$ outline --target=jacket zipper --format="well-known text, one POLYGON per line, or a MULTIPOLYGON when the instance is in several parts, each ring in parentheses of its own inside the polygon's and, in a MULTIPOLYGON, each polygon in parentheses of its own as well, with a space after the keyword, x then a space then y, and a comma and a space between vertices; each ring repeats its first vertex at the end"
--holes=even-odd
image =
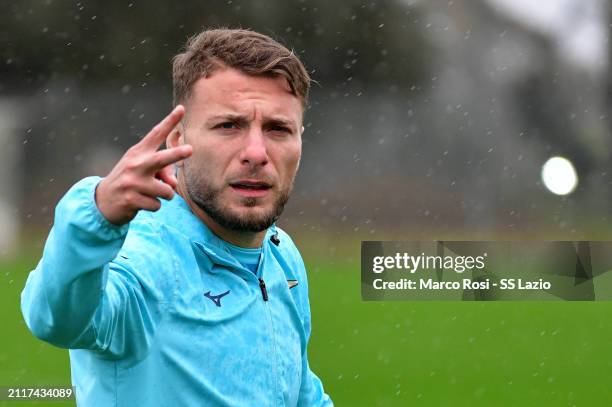
MULTIPOLYGON (((261 277, 257 277, 263 300, 263 305, 265 309, 268 319, 270 333, 269 338, 271 342, 272 361, 274 394, 275 405, 281 405, 282 405, 282 402, 279 404, 277 400, 280 396, 278 383, 279 379, 279 366, 277 345, 277 341, 274 329, 274 325, 269 303, 269 298, 267 288, 264 279, 261 277)), ((260 265, 263 273, 264 251, 262 253, 260 260, 260 265)))
POLYGON ((259 285, 261 290, 262 296, 264 301, 268 301, 268 295, 265 283, 263 279, 261 278, 259 278, 259 285))

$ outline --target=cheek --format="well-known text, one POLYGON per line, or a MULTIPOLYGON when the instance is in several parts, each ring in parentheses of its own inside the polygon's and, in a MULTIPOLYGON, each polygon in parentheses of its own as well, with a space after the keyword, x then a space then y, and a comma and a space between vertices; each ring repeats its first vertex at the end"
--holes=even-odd
POLYGON ((300 145, 294 146, 290 149, 288 149, 284 152, 283 169, 283 176, 290 179, 294 176, 300 161, 301 153, 301 143, 300 145))
POLYGON ((216 182, 218 177, 217 166, 214 155, 207 151, 195 150, 189 160, 189 164, 191 175, 200 179, 205 178, 209 182, 216 182))

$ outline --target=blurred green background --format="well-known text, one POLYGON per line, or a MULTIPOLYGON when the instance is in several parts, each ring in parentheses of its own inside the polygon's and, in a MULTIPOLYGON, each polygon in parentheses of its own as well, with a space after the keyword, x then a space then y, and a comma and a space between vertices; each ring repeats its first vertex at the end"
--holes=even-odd
MULTIPOLYGON (((297 241, 309 269, 313 330, 309 353, 312 366, 338 406, 612 406, 612 305, 608 303, 507 303, 363 302, 360 297, 359 252, 361 240, 612 240, 612 120, 612 83, 609 32, 612 8, 606 0, 393 0, 332 2, 323 0, 128 2, 27 0, 3 3, 0 22, 0 386, 69 385, 68 353, 41 342, 27 332, 19 311, 19 296, 29 271, 35 266, 53 219, 53 207, 69 187, 85 175, 105 175, 122 154, 169 110, 171 103, 170 61, 188 37, 204 27, 250 27, 277 38, 301 57, 315 81, 306 115, 302 163, 294 192, 280 223, 297 241), (577 177, 573 182, 567 172, 553 175, 553 183, 572 186, 559 196, 540 174, 544 165, 553 155, 566 157, 577 177)), ((30 405, 26 402, 0 402, 4 405, 30 405)))
MULTIPOLYGON (((329 246, 316 246, 311 237, 298 238, 309 272, 313 328, 309 352, 312 368, 321 378, 327 391, 339 406, 607 406, 612 398, 609 373, 612 368, 612 304, 579 302, 534 303, 402 302, 364 302, 360 300, 359 245, 352 244, 330 251, 329 246)), ((36 255, 31 253, 2 264, 1 305, 3 312, 0 381, 3 385, 70 385, 68 353, 37 340, 27 330, 18 311, 19 295, 29 269, 35 265, 36 255)), ((70 405, 69 402, 5 402, 0 405, 70 405)))

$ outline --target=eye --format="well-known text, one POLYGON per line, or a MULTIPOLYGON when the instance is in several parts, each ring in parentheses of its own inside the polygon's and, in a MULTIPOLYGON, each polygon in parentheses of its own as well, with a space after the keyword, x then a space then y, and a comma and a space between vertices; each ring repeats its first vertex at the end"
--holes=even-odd
POLYGON ((282 126, 275 125, 270 127, 270 131, 274 132, 278 132, 282 133, 291 134, 291 130, 289 128, 282 126))
POLYGON ((215 128, 227 129, 231 129, 236 128, 236 127, 235 123, 231 122, 224 122, 215 126, 215 128))

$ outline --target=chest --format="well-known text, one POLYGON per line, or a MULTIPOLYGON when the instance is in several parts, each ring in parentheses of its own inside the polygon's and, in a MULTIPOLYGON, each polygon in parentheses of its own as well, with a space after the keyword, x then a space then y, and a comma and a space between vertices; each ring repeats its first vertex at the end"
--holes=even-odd
MULTIPOLYGON (((218 382, 214 385, 232 391, 246 383, 258 386, 271 392, 270 397, 281 397, 286 401, 298 396, 303 363, 305 356, 306 342, 302 319, 294 295, 287 282, 287 274, 291 273, 272 258, 263 257, 258 276, 247 270, 203 260, 196 253, 192 256, 183 256, 177 260, 173 278, 172 302, 163 335, 163 357, 176 369, 202 369, 202 380, 218 382)), ((245 394, 250 392, 245 388, 245 394)))

